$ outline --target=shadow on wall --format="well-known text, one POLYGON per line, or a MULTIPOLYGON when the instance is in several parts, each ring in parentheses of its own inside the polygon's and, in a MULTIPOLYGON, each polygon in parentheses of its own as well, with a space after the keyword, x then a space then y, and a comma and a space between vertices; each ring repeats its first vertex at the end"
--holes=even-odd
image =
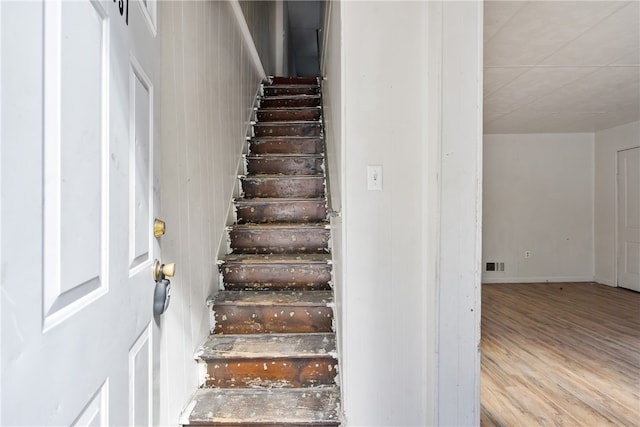
POLYGON ((288 18, 288 48, 289 56, 288 61, 289 67, 288 74, 295 76, 317 76, 320 74, 319 65, 318 42, 317 32, 321 24, 321 11, 322 1, 318 0, 311 0, 309 1, 286 1, 287 14, 288 18))

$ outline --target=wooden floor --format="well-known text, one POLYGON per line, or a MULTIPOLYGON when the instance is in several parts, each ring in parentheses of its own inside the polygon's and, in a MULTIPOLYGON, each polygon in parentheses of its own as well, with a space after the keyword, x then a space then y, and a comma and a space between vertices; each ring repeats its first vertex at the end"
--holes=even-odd
POLYGON ((640 293, 593 283, 546 283, 542 284, 496 284, 482 285, 482 302, 481 425, 485 427, 494 426, 640 426, 640 293))

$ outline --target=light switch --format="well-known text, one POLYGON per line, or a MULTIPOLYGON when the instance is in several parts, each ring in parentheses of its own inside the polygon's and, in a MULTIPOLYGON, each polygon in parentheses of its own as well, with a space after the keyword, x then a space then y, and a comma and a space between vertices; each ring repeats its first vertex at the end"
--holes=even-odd
POLYGON ((382 165, 367 165, 367 180, 368 190, 382 190, 382 165))

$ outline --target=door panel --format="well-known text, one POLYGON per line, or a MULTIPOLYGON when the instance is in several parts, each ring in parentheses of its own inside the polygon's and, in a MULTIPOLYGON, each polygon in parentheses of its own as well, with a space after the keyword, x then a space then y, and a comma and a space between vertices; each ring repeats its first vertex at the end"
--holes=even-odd
POLYGON ((157 370, 157 324, 152 314, 154 284, 151 272, 152 260, 160 257, 158 240, 153 237, 153 221, 158 211, 157 162, 153 155, 159 139, 155 130, 158 100, 153 91, 159 82, 159 42, 146 17, 148 2, 124 2, 121 16, 119 3, 111 0, 51 0, 39 2, 0 2, 1 82, 0 136, 1 185, 2 345, 0 425, 154 425, 154 381, 157 370))
POLYGON ((108 409, 108 381, 106 381, 95 394, 72 425, 80 427, 88 426, 97 427, 105 427, 109 426, 108 409))
POLYGON ((130 163, 129 186, 130 196, 129 209, 130 213, 129 242, 132 275, 142 268, 151 266, 153 246, 153 235, 149 225, 153 220, 152 216, 153 198, 153 171, 152 167, 153 155, 151 139, 153 130, 152 111, 153 99, 152 92, 153 86, 140 64, 136 61, 132 60, 130 71, 130 91, 131 95, 130 122, 131 129, 130 150, 130 163))
POLYGON ((138 338, 129 352, 129 421, 129 426, 151 426, 153 417, 153 356, 152 327, 150 323, 138 338))
POLYGON ((617 162, 618 178, 618 238, 617 267, 618 286, 640 291, 640 147, 618 152, 617 162))
POLYGON ((108 125, 105 119, 108 106, 105 88, 108 75, 103 65, 108 53, 106 14, 99 3, 81 2, 51 3, 45 8, 44 83, 44 182, 44 269, 47 280, 43 282, 45 330, 56 325, 108 291, 108 237, 105 232, 108 207, 107 189, 108 125))

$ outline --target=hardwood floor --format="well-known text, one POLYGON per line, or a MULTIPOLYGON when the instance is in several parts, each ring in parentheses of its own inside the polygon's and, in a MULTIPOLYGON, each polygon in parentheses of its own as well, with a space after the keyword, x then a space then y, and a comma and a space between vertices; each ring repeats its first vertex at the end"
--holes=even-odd
POLYGON ((542 283, 538 284, 483 284, 482 296, 481 426, 640 426, 640 293, 593 283, 542 283))

